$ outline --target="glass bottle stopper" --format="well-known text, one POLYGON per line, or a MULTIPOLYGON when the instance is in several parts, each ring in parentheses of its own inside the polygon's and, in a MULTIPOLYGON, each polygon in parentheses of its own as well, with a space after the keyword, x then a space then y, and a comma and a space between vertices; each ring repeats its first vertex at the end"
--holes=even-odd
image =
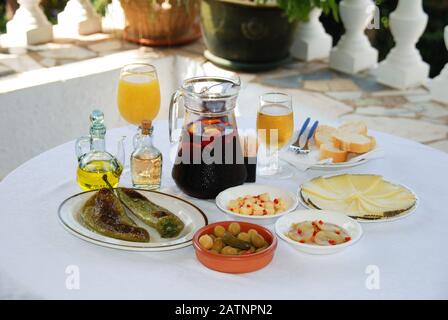
POLYGON ((90 115, 90 120, 91 124, 90 129, 90 135, 93 136, 104 136, 106 132, 106 128, 104 124, 104 115, 102 111, 98 110, 93 110, 90 115))

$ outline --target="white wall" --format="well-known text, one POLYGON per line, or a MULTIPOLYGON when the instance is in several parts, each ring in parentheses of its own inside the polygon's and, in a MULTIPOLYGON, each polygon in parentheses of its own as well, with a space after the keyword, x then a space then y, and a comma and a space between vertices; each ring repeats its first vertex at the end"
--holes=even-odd
MULTIPOLYGON (((104 111, 107 128, 111 128, 127 125, 119 116, 116 103, 116 90, 120 67, 136 58, 130 53, 121 53, 113 56, 95 59, 53 68, 34 71, 0 80, 0 179, 12 170, 22 163, 44 151, 80 136, 88 134, 89 122, 88 118, 92 109, 98 108, 104 111)), ((158 119, 168 119, 168 107, 171 95, 180 84, 182 79, 191 76, 204 73, 200 63, 184 57, 172 56, 147 61, 157 67, 161 88, 161 109, 158 119)))

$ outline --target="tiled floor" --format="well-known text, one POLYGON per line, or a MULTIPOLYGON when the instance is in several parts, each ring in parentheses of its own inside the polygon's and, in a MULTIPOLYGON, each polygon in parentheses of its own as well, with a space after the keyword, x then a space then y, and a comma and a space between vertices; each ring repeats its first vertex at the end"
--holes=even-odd
MULTIPOLYGON (((363 120, 373 129, 394 134, 424 143, 444 151, 448 153, 448 106, 431 101, 427 90, 423 87, 402 92, 385 87, 375 82, 373 76, 367 73, 354 76, 349 76, 330 70, 325 62, 305 63, 294 61, 272 71, 254 74, 242 74, 243 80, 248 82, 291 92, 302 90, 315 93, 319 95, 323 94, 332 99, 335 103, 319 104, 320 112, 333 112, 339 120, 363 120)), ((0 49, 0 86, 2 77, 7 77, 13 74, 41 68, 49 68, 92 58, 99 57, 127 50, 138 50, 140 57, 154 58, 174 54, 186 55, 199 60, 205 60, 202 56, 203 46, 201 41, 187 46, 175 48, 157 48, 139 47, 116 38, 112 35, 102 34, 89 35, 75 39, 59 39, 53 43, 23 48, 0 49)))

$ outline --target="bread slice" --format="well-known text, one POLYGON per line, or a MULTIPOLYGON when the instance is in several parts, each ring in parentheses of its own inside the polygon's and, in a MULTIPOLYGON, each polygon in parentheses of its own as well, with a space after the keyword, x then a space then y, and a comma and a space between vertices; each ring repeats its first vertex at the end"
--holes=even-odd
POLYGON ((342 150, 359 154, 368 152, 374 148, 376 144, 376 140, 372 137, 360 134, 337 130, 337 131, 333 136, 333 144, 335 148, 342 150))
POLYGON ((319 158, 320 160, 332 158, 333 163, 337 163, 344 162, 347 160, 347 156, 348 152, 337 148, 330 142, 331 143, 325 143, 320 145, 319 152, 319 158))
POLYGON ((314 135, 314 139, 315 143, 318 148, 323 144, 332 142, 332 137, 334 133, 335 133, 337 129, 333 127, 326 125, 319 125, 314 135))
POLYGON ((348 122, 338 127, 338 130, 341 131, 349 133, 354 133, 363 135, 367 135, 368 130, 366 125, 365 122, 361 121, 351 121, 353 122, 348 122))

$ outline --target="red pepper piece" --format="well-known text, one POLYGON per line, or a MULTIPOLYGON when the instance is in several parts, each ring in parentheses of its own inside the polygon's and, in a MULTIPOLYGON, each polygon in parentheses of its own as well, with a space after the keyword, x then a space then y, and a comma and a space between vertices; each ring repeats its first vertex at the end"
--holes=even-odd
POLYGON ((336 245, 336 241, 334 240, 328 240, 329 244, 332 245, 336 245))
POLYGON ((345 241, 350 241, 351 239, 351 237, 347 236, 349 237, 345 237, 345 241))

